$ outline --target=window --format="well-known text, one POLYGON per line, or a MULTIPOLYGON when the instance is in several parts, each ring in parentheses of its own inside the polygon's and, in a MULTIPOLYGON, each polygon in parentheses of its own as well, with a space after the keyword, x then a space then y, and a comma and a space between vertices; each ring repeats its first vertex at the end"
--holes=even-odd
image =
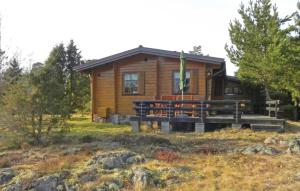
POLYGON ((227 87, 226 89, 225 87, 225 94, 232 94, 233 93, 233 89, 231 87, 227 87))
POLYGON ((128 95, 139 95, 144 94, 144 73, 142 72, 133 72, 131 73, 124 73, 123 76, 123 94, 128 95))
MULTIPOLYGON (((180 87, 179 84, 180 79, 179 74, 181 73, 177 71, 173 73, 173 93, 176 94, 181 94, 181 91, 179 87, 180 87)), ((191 93, 190 91, 191 77, 191 73, 190 71, 186 71, 186 88, 184 89, 184 93, 191 93)))
POLYGON ((236 94, 241 94, 241 91, 239 87, 234 87, 233 89, 233 93, 236 94))

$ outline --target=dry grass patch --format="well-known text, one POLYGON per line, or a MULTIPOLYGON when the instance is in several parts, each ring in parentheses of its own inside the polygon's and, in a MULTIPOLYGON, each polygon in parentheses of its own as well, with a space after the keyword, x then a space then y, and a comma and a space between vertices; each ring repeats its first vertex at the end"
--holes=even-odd
POLYGON ((22 153, 16 152, 11 152, 13 153, 8 153, 2 154, 4 155, 0 157, 0 168, 3 168, 10 167, 19 163, 23 160, 23 158, 22 153))
POLYGON ((295 156, 285 155, 267 156, 269 155, 250 155, 234 154, 212 155, 205 155, 191 155, 180 161, 176 164, 178 165, 191 164, 189 165, 193 170, 193 174, 191 179, 175 187, 170 186, 170 190, 276 190, 286 188, 293 188, 293 190, 300 190, 300 184, 294 178, 295 174, 299 168, 300 158, 295 156))
POLYGON ((74 168, 75 164, 79 162, 85 161, 89 159, 89 153, 85 152, 79 152, 78 154, 74 155, 61 156, 57 158, 51 158, 44 161, 38 163, 34 165, 34 170, 43 174, 58 172, 64 169, 69 169, 74 168))
POLYGON ((178 153, 177 153, 173 151, 169 151, 159 150, 160 151, 156 151, 154 154, 154 158, 161 161, 172 162, 179 160, 181 158, 178 153))

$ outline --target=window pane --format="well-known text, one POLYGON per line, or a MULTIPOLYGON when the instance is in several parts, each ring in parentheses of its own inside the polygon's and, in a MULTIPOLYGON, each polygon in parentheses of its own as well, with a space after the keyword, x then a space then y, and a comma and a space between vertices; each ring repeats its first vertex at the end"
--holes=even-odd
POLYGON ((125 73, 124 76, 124 93, 127 94, 138 94, 138 74, 136 73, 125 73))
POLYGON ((124 76, 125 80, 130 80, 130 74, 125 74, 124 76))
POLYGON ((191 73, 190 72, 186 72, 186 78, 190 79, 191 73))
POLYGON ((131 74, 131 80, 138 80, 138 74, 131 74))
MULTIPOLYGON (((173 77, 174 75, 173 84, 173 93, 176 94, 180 94, 181 92, 179 88, 179 84, 180 78, 179 76, 180 72, 174 72, 173 77)), ((186 72, 186 87, 184 91, 184 93, 189 93, 190 89, 190 82, 191 72, 187 71, 186 72)))

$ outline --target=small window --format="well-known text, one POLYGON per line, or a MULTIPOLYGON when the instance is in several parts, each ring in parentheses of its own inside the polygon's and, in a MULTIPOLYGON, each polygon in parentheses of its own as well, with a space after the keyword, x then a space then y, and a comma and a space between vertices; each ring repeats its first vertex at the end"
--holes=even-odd
POLYGON ((234 87, 233 89, 233 93, 236 94, 241 94, 241 91, 239 87, 234 87))
POLYGON ((233 92, 231 87, 227 87, 226 89, 225 87, 225 94, 232 94, 233 92))
POLYGON ((123 76, 123 94, 127 95, 131 95, 144 94, 144 90, 143 92, 144 87, 143 72, 134 72, 132 73, 124 73, 123 76))
MULTIPOLYGON (((175 71, 177 72, 174 72, 173 75, 173 94, 181 94, 180 85, 179 87, 180 76, 179 78, 180 72, 175 71)), ((191 75, 190 71, 186 71, 186 88, 184 89, 184 93, 190 93, 190 89, 191 75)))

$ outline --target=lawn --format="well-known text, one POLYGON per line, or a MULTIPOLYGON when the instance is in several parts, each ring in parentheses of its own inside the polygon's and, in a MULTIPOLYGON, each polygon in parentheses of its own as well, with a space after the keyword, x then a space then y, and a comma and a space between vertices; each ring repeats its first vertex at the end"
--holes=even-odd
MULTIPOLYGON (((285 153, 289 145, 281 145, 278 141, 286 141, 296 138, 300 138, 300 122, 288 122, 286 132, 282 133, 270 132, 254 132, 248 129, 239 130, 225 129, 200 134, 190 133, 177 133, 163 134, 158 131, 145 130, 139 133, 132 133, 129 125, 114 125, 110 123, 92 123, 88 117, 75 116, 69 121, 71 125, 70 132, 62 136, 53 136, 53 140, 49 146, 38 146, 26 145, 19 148, 7 148, 3 146, 0 155, 0 168, 12 168, 15 174, 11 179, 0 186, 4 190, 19 183, 27 188, 34 187, 36 181, 59 174, 68 173, 62 180, 64 184, 56 182, 57 188, 62 185, 71 185, 78 190, 94 190, 102 188, 113 190, 246 190, 300 190, 300 176, 296 174, 300 172, 300 155, 285 153), (115 151, 121 152, 126 151, 143 158, 132 163, 108 169, 101 165, 91 166, 90 162, 106 155, 113 157, 115 151), (239 152, 238 149, 258 144, 276 149, 277 154, 255 153, 247 153, 239 152), (142 187, 136 187, 136 175, 134 169, 143 167, 147 172, 144 176, 147 181, 142 187), (267 137, 274 137, 276 141, 269 144, 263 143, 267 137)), ((2 129, 0 143, 6 146, 7 136, 11 139, 12 134, 2 129)))

